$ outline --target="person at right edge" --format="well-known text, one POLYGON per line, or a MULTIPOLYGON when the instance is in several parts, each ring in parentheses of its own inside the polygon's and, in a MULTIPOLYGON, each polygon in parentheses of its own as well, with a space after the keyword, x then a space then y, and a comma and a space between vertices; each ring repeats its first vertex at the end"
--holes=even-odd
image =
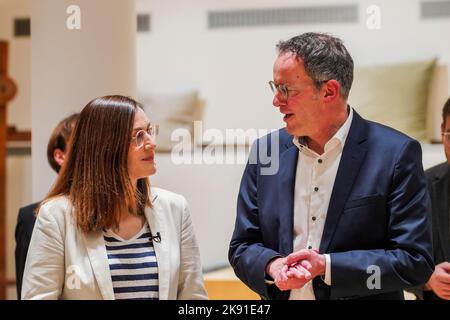
POLYGON ((238 197, 236 223, 229 250, 229 260, 237 276, 247 285, 265 299, 404 299, 404 289, 425 284, 433 273, 434 267, 432 253, 431 208, 422 161, 420 144, 415 140, 395 130, 362 118, 347 102, 353 78, 353 60, 340 39, 327 34, 309 32, 278 43, 278 53, 273 70, 273 80, 269 82, 274 94, 273 105, 279 109, 287 126, 259 139, 253 145, 249 160, 243 174, 238 197))
POLYGON ((443 145, 447 161, 429 169, 425 172, 428 184, 428 189, 431 199, 432 206, 433 236, 433 248, 435 269, 431 277, 425 285, 407 290, 414 293, 418 299, 429 300, 436 300, 441 299, 450 300, 450 226, 449 195, 450 173, 450 97, 445 104, 442 111, 443 121, 441 127, 443 145))

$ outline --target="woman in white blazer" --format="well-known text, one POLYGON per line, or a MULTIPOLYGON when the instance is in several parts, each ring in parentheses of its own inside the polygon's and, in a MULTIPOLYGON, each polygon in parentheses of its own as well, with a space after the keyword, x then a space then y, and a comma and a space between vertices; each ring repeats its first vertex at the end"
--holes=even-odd
POLYGON ((156 172, 154 160, 155 138, 158 128, 150 123, 140 104, 129 98, 121 96, 107 96, 92 100, 82 111, 69 143, 68 155, 54 186, 40 207, 30 244, 23 278, 22 299, 206 299, 199 253, 186 201, 183 196, 158 188, 150 188, 148 177, 156 172))

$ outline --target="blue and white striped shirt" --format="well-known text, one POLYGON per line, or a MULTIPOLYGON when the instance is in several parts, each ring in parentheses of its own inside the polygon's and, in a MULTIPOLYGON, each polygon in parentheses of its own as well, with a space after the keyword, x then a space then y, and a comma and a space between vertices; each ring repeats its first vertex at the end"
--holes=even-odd
POLYGON ((148 222, 145 222, 144 226, 138 234, 128 240, 123 239, 110 230, 104 231, 104 237, 115 298, 116 300, 127 299, 154 300, 158 300, 158 267, 148 222))

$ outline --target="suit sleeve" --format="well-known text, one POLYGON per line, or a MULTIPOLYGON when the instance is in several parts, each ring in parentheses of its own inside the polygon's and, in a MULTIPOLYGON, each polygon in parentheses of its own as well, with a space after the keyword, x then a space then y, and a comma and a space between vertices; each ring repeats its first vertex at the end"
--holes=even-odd
POLYGON ((331 298, 366 296, 367 295, 402 290, 409 287, 422 285, 427 282, 433 271, 434 267, 432 255, 431 206, 422 165, 420 143, 411 140, 404 144, 396 160, 391 186, 386 204, 387 215, 388 219, 387 242, 384 248, 369 250, 359 250, 337 253, 331 253, 331 269, 332 275, 331 298))
POLYGON ((194 232, 193 225, 191 220, 187 203, 183 196, 183 210, 181 228, 180 276, 179 278, 177 300, 200 300, 207 299, 207 294, 204 285, 202 272, 200 255, 199 250, 194 232))
POLYGON ((15 255, 16 279, 16 284, 17 296, 18 300, 21 300, 21 295, 22 281, 26 258, 29 244, 31 235, 26 234, 26 229, 24 226, 25 222, 23 218, 23 209, 20 209, 18 214, 17 223, 15 230, 15 238, 16 242, 15 255))
MULTIPOLYGON (((234 232, 230 243, 229 254, 229 261, 239 279, 245 283, 250 288, 261 296, 266 299, 270 299, 274 297, 273 286, 266 285, 265 276, 266 276, 265 269, 268 262, 276 256, 281 256, 281 254, 264 246, 263 238, 261 232, 258 213, 257 188, 257 172, 258 168, 257 164, 253 164, 249 161, 246 166, 241 182, 237 203, 237 213, 234 232)), ((255 159, 256 142, 252 148, 250 159, 255 159)))
POLYGON ((24 300, 31 299, 43 299, 54 300, 59 299, 64 285, 64 270, 65 266, 64 257, 64 236, 60 226, 53 215, 49 212, 48 208, 44 205, 39 212, 32 235, 29 249, 33 254, 28 255, 26 261, 22 287, 22 297, 24 300))

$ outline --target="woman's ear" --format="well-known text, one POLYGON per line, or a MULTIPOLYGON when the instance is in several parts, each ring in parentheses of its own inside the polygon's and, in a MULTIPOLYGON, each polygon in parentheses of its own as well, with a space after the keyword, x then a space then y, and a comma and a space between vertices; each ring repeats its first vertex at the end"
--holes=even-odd
POLYGON ((53 152, 53 157, 56 162, 60 166, 62 166, 64 162, 65 158, 65 152, 58 148, 56 148, 53 152))

